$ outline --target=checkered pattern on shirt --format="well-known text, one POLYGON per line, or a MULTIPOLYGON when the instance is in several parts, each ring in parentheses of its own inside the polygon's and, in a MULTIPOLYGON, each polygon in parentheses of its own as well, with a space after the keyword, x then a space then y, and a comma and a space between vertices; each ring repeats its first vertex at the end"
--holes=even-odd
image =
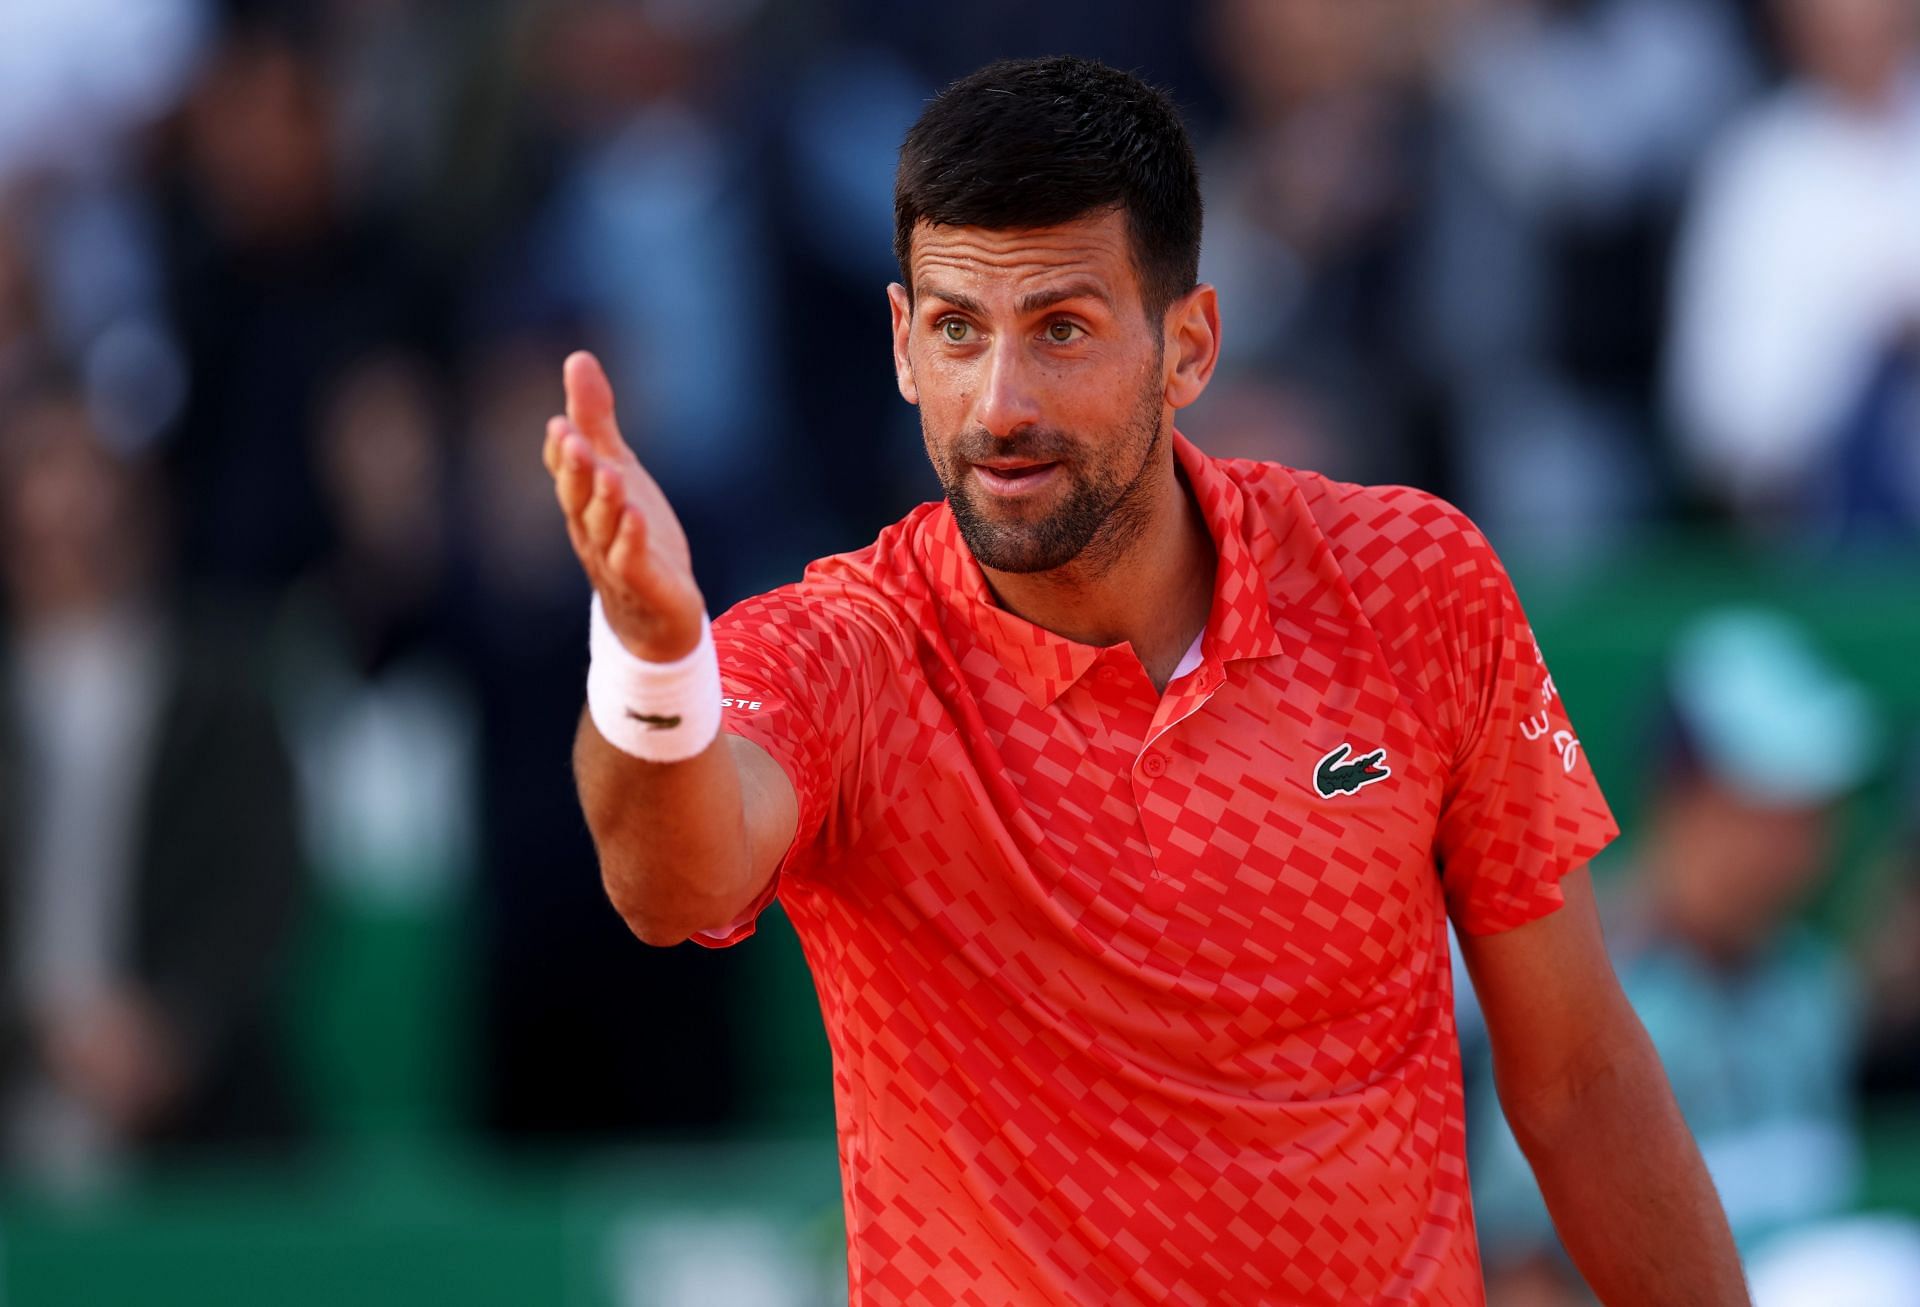
POLYGON ((1452 1022, 1445 918, 1474 933, 1517 927, 1561 903, 1558 881, 1616 833, 1497 558, 1463 515, 1421 491, 1345 485, 1275 465, 1211 460, 1177 437, 1179 463, 1213 534, 1220 562, 1199 668, 1157 694, 1131 649, 1068 642, 997 607, 944 504, 922 505, 865 550, 816 562, 801 582, 739 604, 713 625, 730 697, 726 728, 766 747, 794 781, 801 826, 773 884, 803 940, 831 1040, 854 1304, 1479 1304, 1481 1291, 1465 1173, 1457 1043, 1452 1022), (1315 764, 1343 742, 1358 756, 1384 747, 1390 777, 1329 799, 1315 791, 1315 764))

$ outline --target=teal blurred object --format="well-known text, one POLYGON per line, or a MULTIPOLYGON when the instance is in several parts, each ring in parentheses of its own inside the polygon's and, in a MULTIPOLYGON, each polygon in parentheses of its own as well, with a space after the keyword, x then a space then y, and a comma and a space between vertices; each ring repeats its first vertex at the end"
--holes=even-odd
POLYGON ((1882 733, 1864 689, 1828 664, 1802 628, 1775 610, 1744 607, 1715 609, 1691 624, 1676 641, 1669 681, 1675 705, 1707 770, 1755 804, 1795 806, 1833 801, 1863 783, 1874 767, 1882 733))

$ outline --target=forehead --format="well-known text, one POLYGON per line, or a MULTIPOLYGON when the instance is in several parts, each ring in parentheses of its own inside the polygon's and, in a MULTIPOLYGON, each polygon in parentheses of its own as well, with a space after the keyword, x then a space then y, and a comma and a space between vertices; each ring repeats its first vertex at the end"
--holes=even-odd
POLYGON ((1126 215, 1120 211, 1110 211, 1047 227, 1012 229, 935 225, 922 221, 914 230, 911 248, 911 271, 915 293, 923 289, 955 289, 977 298, 995 294, 1020 295, 1069 282, 1093 282, 1118 306, 1138 301, 1139 290, 1126 215))

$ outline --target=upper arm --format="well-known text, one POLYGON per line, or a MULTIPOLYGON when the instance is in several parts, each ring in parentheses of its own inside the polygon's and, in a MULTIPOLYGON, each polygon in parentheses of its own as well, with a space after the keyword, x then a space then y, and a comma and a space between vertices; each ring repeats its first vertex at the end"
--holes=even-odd
POLYGON ((721 736, 731 753, 739 776, 756 899, 764 893, 792 845, 798 830, 799 810, 795 786, 777 761, 761 746, 738 735, 728 734, 721 736))
POLYGON ((1578 1084, 1590 1072, 1618 1055, 1624 1039, 1640 1038, 1638 1023, 1622 992, 1607 955, 1588 871, 1583 866, 1561 880, 1564 903, 1556 910, 1516 928, 1491 935, 1458 934, 1459 946, 1486 1022, 1501 1099, 1510 1119, 1578 1084))
POLYGON ((1614 838, 1618 830, 1506 570, 1485 538, 1458 510, 1449 508, 1431 529, 1443 567, 1432 573, 1430 595, 1436 614, 1426 628, 1445 643, 1429 649, 1447 709, 1439 715, 1451 768, 1434 840, 1449 911, 1461 933, 1477 935, 1509 931, 1561 908, 1566 878, 1614 838))
POLYGON ((804 582, 744 601, 713 621, 723 689, 723 732, 739 775, 756 894, 726 926, 694 936, 704 945, 730 945, 752 934, 754 918, 775 898, 786 875, 811 874, 830 867, 852 837, 863 755, 879 695, 886 691, 891 654, 868 610, 838 594, 821 595, 804 582))

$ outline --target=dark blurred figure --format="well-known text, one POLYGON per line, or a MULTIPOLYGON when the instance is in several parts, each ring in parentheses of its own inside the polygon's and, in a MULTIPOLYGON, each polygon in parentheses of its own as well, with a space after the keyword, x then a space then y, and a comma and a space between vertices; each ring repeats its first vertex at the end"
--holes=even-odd
MULTIPOLYGON (((555 0, 519 36, 518 90, 534 123, 550 179, 528 222, 528 256, 543 292, 594 324, 596 339, 623 398, 622 426, 680 510, 693 547, 703 550, 702 588, 716 612, 759 587, 794 579, 806 560, 807 525, 819 517, 816 495, 793 492, 794 419, 788 398, 790 341, 814 329, 808 306, 779 304, 771 264, 780 202, 760 155, 765 131, 747 36, 759 0, 693 6, 666 0, 555 0), (758 523, 779 549, 749 548, 738 527, 745 519, 758 523)), ((876 309, 877 368, 884 367, 884 316, 876 309)), ((835 432, 859 450, 873 433, 835 432)))
POLYGON ((1792 80, 1738 123, 1705 164, 1678 267, 1670 398, 1690 471, 1706 492, 1758 529, 1892 529, 1909 536, 1920 526, 1920 62, 1920 7, 1908 0, 1772 0, 1792 80))
POLYGON ((1347 479, 1434 481, 1436 468, 1427 421, 1429 396, 1406 332, 1424 175, 1414 37, 1406 6, 1393 0, 1216 0, 1203 19, 1232 113, 1202 159, 1208 216, 1201 277, 1221 287, 1223 378, 1235 392, 1230 407, 1211 397, 1190 416, 1196 438, 1211 441, 1216 426, 1231 425, 1241 438, 1256 428, 1293 429, 1300 437, 1252 454, 1310 465, 1347 479), (1270 419, 1253 417, 1262 392, 1275 402, 1270 419))
POLYGON ((358 1139, 440 1135, 472 1119, 471 1042, 462 1036, 471 997, 472 951, 468 935, 477 817, 475 705, 461 668, 448 591, 452 531, 444 397, 436 371, 406 348, 373 344, 326 389, 313 458, 319 473, 331 543, 321 560, 286 594, 279 624, 279 681, 301 782, 307 850, 317 879, 305 1016, 309 1072, 328 1126, 358 1139))
MULTIPOLYGON (((1647 762, 1651 790, 1625 901, 1609 926, 1609 942, 1624 988, 1658 1049, 1746 1255, 1846 1215, 1855 1201, 1862 1160, 1854 1119, 1854 1073, 1862 1051, 1864 1005, 1861 979, 1841 949, 1801 921, 1802 911, 1834 871, 1848 799, 1874 767, 1878 732, 1866 694, 1819 655, 1800 628, 1770 612, 1730 610, 1699 619, 1680 639, 1669 665, 1662 737, 1647 762)), ((1474 1107, 1474 1182, 1492 1304, 1580 1302, 1577 1279, 1563 1263, 1523 1160, 1490 1096, 1474 1107)))
POLYGON ((743 972, 707 949, 651 950, 633 937, 607 900, 570 771, 571 746, 584 701, 589 591, 555 515, 550 481, 539 476, 539 438, 561 397, 558 367, 574 334, 508 333, 477 347, 465 380, 466 443, 459 487, 461 650, 479 705, 479 1049, 485 1085, 482 1121, 495 1138, 518 1144, 579 1143, 720 1129, 737 1123, 745 1094, 738 1082, 743 972))
POLYGON ((6 603, 0 743, 0 1091, 8 1166, 17 1175, 59 1187, 87 1186, 129 1160, 167 1149, 254 1146, 291 1136, 295 1118, 273 1035, 280 981, 301 894, 292 776, 263 686, 232 626, 169 604, 163 594, 162 503, 150 469, 120 460, 103 443, 74 389, 48 382, 13 396, 0 420, 0 544, 6 603))
POLYGON ((433 277, 423 252, 410 248, 381 215, 354 208, 342 184, 332 89, 305 48, 273 27, 239 25, 224 36, 178 119, 177 168, 165 175, 176 185, 168 204, 172 309, 188 362, 188 398, 169 454, 181 500, 194 508, 183 520, 187 574, 252 589, 284 585, 311 565, 325 544, 324 516, 317 470, 312 464, 313 424, 323 384, 371 341, 429 335, 433 277))

